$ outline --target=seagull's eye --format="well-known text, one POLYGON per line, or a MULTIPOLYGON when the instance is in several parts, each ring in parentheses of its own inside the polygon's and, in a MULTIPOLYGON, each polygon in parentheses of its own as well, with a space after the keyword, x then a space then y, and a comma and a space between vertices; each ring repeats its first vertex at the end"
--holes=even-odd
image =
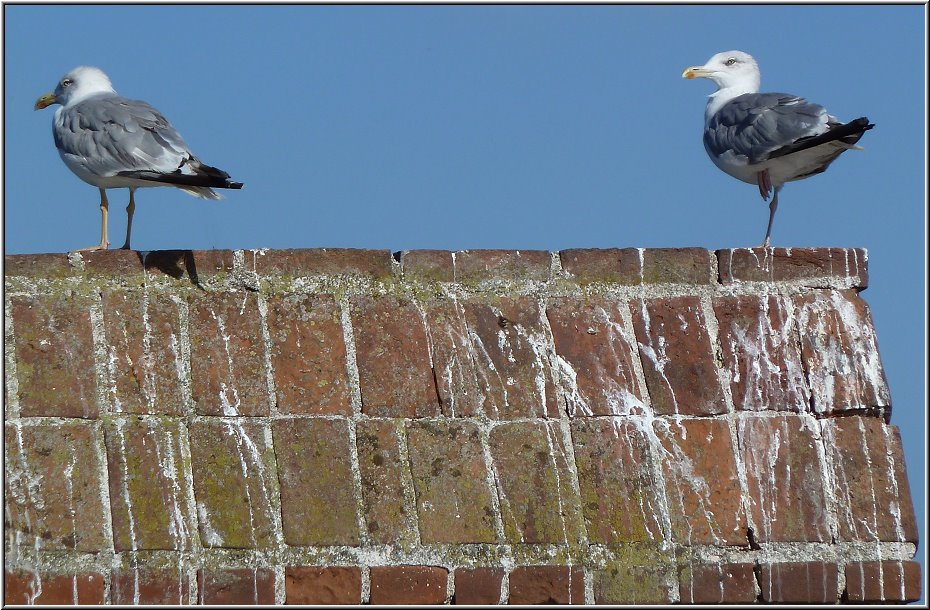
POLYGON ((72 79, 67 78, 62 80, 61 84, 63 87, 67 87, 71 85, 73 83, 72 79))
POLYGON ((730 58, 726 60, 725 65, 727 66, 731 66, 738 62, 737 61, 736 58, 730 58))

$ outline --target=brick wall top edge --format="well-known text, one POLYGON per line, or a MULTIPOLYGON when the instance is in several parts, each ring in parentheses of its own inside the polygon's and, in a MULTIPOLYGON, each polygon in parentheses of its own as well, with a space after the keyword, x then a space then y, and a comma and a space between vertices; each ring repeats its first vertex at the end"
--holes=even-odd
MULTIPOLYGON (((5 255, 5 274, 13 277, 58 278, 83 275, 117 277, 148 273, 196 279, 234 272, 237 254, 241 253, 242 271, 266 275, 298 276, 336 274, 360 275, 376 279, 391 277, 394 260, 400 263, 404 278, 445 282, 512 280, 551 281, 552 254, 545 250, 476 249, 455 251, 441 250, 405 250, 394 253, 386 249, 309 248, 305 249, 193 250, 126 251, 114 250, 76 254, 54 253, 5 255)), ((864 289, 868 284, 868 252, 862 248, 739 248, 711 251, 700 248, 589 248, 558 251, 564 276, 579 283, 603 282, 627 285, 674 283, 689 284, 731 284, 744 281, 778 282, 829 279, 851 279, 853 288, 864 289), (713 277, 712 256, 717 260, 717 277, 713 277)))

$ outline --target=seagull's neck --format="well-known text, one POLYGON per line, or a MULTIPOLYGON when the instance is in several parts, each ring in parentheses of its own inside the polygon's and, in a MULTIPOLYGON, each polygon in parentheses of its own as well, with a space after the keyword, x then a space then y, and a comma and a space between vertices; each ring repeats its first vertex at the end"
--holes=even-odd
POLYGON ((705 124, 709 122, 714 115, 727 103, 738 96, 750 93, 757 93, 759 89, 759 82, 747 82, 732 85, 727 87, 722 87, 708 97, 708 102, 705 111, 705 124))

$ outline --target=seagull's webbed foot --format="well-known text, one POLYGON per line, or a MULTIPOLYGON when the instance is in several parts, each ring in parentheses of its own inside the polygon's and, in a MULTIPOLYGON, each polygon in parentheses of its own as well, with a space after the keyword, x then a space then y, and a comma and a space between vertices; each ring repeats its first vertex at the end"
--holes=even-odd
POLYGON ((74 252, 86 252, 104 250, 108 249, 108 242, 104 242, 97 245, 79 249, 74 250, 74 252))

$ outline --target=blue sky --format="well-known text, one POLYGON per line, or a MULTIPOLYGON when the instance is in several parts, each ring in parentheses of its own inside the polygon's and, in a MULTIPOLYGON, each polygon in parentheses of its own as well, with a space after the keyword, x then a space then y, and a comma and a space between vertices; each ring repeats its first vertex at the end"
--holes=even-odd
MULTIPOLYGON (((736 181, 713 167, 701 144, 702 113, 712 83, 682 80, 680 72, 722 50, 741 49, 754 54, 762 69, 762 90, 799 94, 847 120, 866 115, 877 125, 861 139, 866 151, 846 153, 824 174, 785 186, 773 229, 773 246, 867 247, 871 285, 863 295, 872 309, 894 406, 892 422, 901 427, 912 489, 924 540, 926 403, 925 6, 203 6, 5 6, 5 253, 60 252, 95 244, 99 237, 98 191, 70 174, 55 151, 50 131, 54 108, 33 113, 33 103, 77 64, 97 65, 108 73, 120 95, 151 102, 167 116, 199 157, 247 184, 220 203, 194 199, 174 189, 139 190, 132 238, 135 249, 296 247, 561 249, 575 247, 744 247, 761 243, 768 212, 755 187, 736 181)), ((126 191, 111 191, 110 242, 117 247, 124 237, 126 191)))

